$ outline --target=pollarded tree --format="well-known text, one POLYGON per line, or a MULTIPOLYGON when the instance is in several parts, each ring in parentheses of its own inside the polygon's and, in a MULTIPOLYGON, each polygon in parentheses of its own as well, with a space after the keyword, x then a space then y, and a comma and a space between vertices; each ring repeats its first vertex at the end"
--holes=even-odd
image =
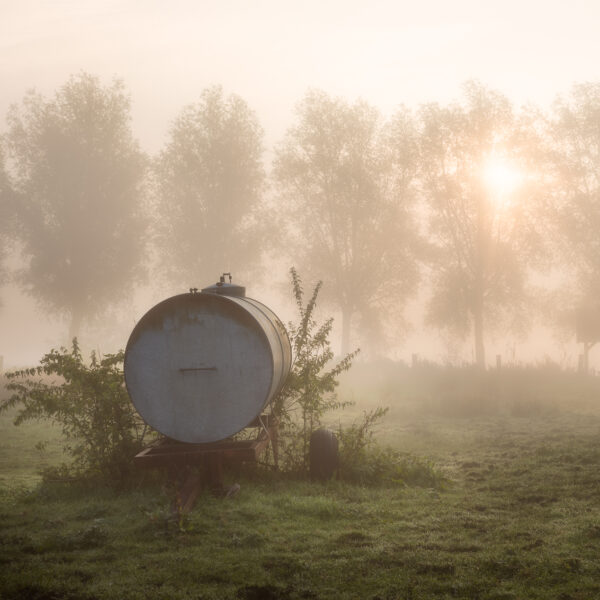
POLYGON ((204 91, 198 103, 186 107, 172 126, 168 143, 157 159, 155 168, 158 220, 157 225, 158 251, 160 267, 169 280, 183 287, 211 283, 220 272, 227 271, 243 276, 257 266, 264 244, 264 226, 260 218, 260 204, 264 190, 265 176, 262 160, 263 146, 262 139, 263 133, 255 114, 241 98, 235 95, 225 96, 219 86, 204 91))
POLYGON ((563 241, 562 250, 563 265, 572 278, 568 290, 566 302, 579 304, 568 308, 580 309, 584 327, 579 327, 578 335, 584 346, 585 369, 591 345, 598 342, 597 325, 600 315, 600 240, 598 234, 600 230, 600 82, 574 85, 568 97, 559 97, 554 104, 549 126, 548 154, 551 158, 554 178, 553 193, 556 226, 559 234, 556 239, 563 241))
POLYGON ((428 206, 430 239, 437 251, 432 264, 432 295, 428 314, 430 321, 464 335, 471 331, 474 338, 475 358, 478 366, 485 366, 484 330, 508 317, 523 314, 528 271, 542 256, 542 236, 533 201, 532 180, 521 170, 527 137, 507 98, 474 82, 465 84, 463 102, 444 107, 432 103, 421 108, 421 177, 424 196, 428 206))
POLYGON ((574 86, 568 98, 559 97, 554 104, 550 127, 552 155, 556 178, 555 194, 558 224, 572 252, 570 266, 577 271, 582 292, 596 295, 600 289, 600 240, 598 234, 600 227, 600 83, 588 83, 574 86))
POLYGON ((28 93, 20 106, 13 105, 8 113, 7 153, 19 202, 17 206, 18 233, 28 264, 18 276, 26 290, 50 312, 65 314, 70 318, 69 338, 77 336, 83 321, 101 313, 106 307, 124 296, 141 273, 140 262, 143 255, 145 224, 141 208, 141 196, 145 170, 145 159, 132 135, 130 124, 130 101, 120 80, 104 87, 95 76, 83 73, 73 77, 49 100, 34 92, 28 93))
POLYGON ((289 247, 299 268, 311 278, 324 280, 323 297, 342 312, 342 355, 349 351, 353 318, 359 317, 367 330, 380 332, 383 319, 394 309, 399 314, 408 295, 416 287, 417 267, 413 253, 416 234, 411 214, 412 190, 418 148, 413 122, 408 112, 399 113, 393 123, 386 128, 377 110, 363 102, 351 104, 319 92, 309 92, 299 106, 297 124, 288 131, 276 154, 274 173, 281 205, 287 217, 289 247))
POLYGON ((15 196, 4 167, 4 160, 2 148, 0 145, 0 287, 6 282, 7 272, 4 263, 7 251, 8 241, 12 233, 12 219, 14 210, 15 196))

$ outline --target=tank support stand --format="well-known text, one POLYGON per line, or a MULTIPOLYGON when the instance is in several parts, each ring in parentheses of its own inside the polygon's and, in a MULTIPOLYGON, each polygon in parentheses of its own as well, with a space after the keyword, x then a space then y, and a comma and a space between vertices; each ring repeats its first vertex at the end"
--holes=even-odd
POLYGON ((176 488, 176 498, 172 508, 174 513, 185 514, 192 509, 202 487, 208 488, 217 496, 232 495, 232 490, 225 490, 223 477, 224 463, 256 462, 271 443, 275 465, 278 469, 278 420, 271 415, 262 415, 254 420, 248 427, 259 428, 255 439, 245 440, 225 440, 213 443, 193 444, 164 439, 142 450, 134 459, 134 464, 141 468, 166 468, 170 480, 176 488))

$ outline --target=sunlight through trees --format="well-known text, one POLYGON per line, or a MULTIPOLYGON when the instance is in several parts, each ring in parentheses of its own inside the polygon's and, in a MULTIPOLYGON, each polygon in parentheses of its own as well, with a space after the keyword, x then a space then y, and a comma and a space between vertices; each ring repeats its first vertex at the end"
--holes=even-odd
MULTIPOLYGON (((383 355, 400 346, 407 326, 447 331, 455 339, 471 339, 475 364, 486 366, 486 344, 494 332, 522 332, 545 296, 562 295, 563 310, 574 314, 578 305, 600 311, 600 247, 597 234, 600 223, 600 83, 577 84, 546 113, 533 106, 518 109, 502 94, 474 81, 466 82, 457 102, 423 104, 416 112, 401 106, 388 119, 365 101, 350 102, 313 89, 305 95, 284 138, 274 147, 270 173, 265 165, 263 131, 256 115, 244 99, 217 86, 204 90, 197 102, 185 106, 171 126, 163 149, 149 162, 130 132, 130 100, 121 81, 104 86, 93 75, 76 74, 49 99, 32 91, 8 112, 8 127, 0 143, 0 260, 14 239, 18 252, 0 277, 15 281, 50 313, 68 316, 70 337, 79 333, 84 323, 125 299, 149 271, 153 282, 167 283, 182 291, 212 281, 221 271, 233 271, 239 279, 259 278, 268 270, 294 265, 310 280, 324 280, 322 299, 340 312, 342 353, 361 345, 368 355, 383 355), (416 297, 425 323, 409 322, 405 313, 408 302, 416 297), (547 268, 553 281, 561 281, 561 291, 543 289, 547 268)), ((557 303, 543 314, 549 328, 560 325, 557 303)))

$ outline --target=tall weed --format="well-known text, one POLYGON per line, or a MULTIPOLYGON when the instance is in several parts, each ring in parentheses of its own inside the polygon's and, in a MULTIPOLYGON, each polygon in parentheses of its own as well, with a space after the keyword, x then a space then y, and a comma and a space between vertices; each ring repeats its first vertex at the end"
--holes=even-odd
POLYGON ((297 305, 299 318, 298 323, 289 323, 288 332, 292 346, 294 359, 292 367, 284 387, 272 405, 273 413, 279 418, 281 430, 280 436, 282 463, 283 468, 289 471, 307 472, 309 462, 309 443, 312 432, 320 427, 323 415, 335 409, 343 408, 349 403, 339 401, 336 392, 339 375, 350 368, 358 350, 349 354, 337 363, 332 364, 333 355, 329 338, 333 323, 331 318, 321 324, 317 323, 314 313, 322 283, 316 285, 307 303, 304 303, 304 293, 301 279, 293 267, 290 272, 294 297, 297 305))

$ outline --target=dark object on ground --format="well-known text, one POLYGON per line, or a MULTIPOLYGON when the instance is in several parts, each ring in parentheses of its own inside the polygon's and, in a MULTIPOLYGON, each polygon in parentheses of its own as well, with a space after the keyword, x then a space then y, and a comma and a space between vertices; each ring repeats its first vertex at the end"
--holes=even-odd
POLYGON ((339 466, 339 459, 338 442, 337 438, 333 432, 322 428, 315 431, 311 434, 309 451, 310 461, 310 476, 312 481, 325 481, 331 479, 339 466))

